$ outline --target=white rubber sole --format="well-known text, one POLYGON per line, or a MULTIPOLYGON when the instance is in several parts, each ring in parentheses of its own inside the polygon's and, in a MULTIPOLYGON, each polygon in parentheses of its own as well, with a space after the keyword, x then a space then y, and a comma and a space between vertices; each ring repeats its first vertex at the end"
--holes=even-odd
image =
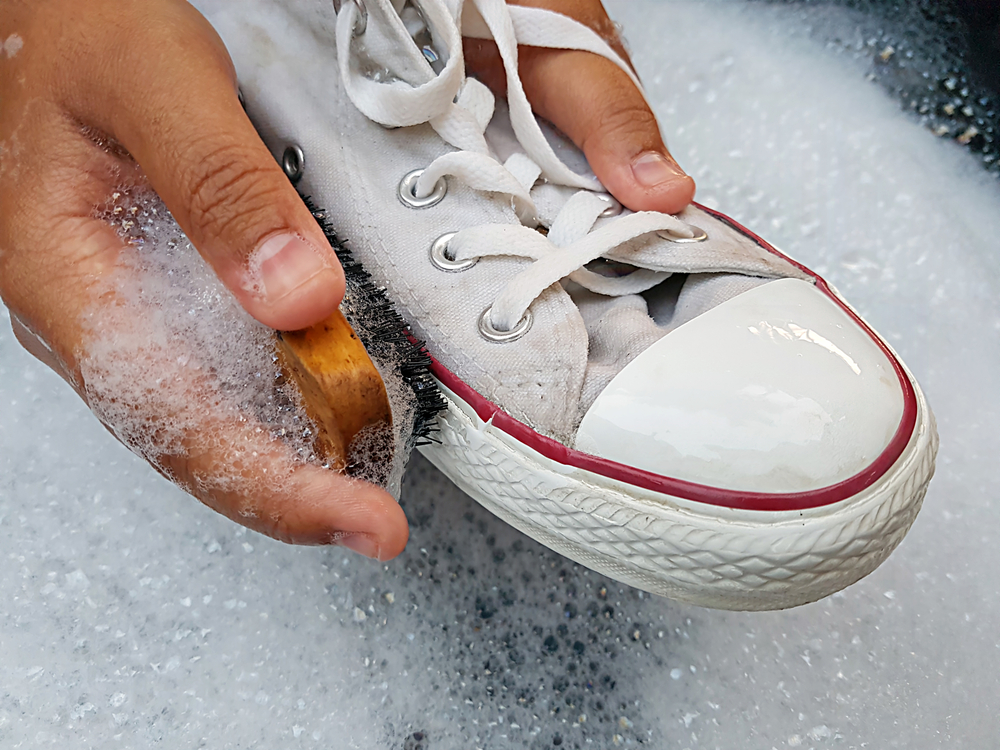
POLYGON ((470 406, 443 385, 441 389, 448 406, 439 419, 439 442, 419 450, 461 489, 500 518, 542 544, 587 567, 645 591, 700 606, 733 610, 776 610, 812 602, 843 589, 873 571, 901 541, 917 515, 933 472, 938 442, 933 416, 917 384, 913 383, 918 404, 917 423, 908 445, 892 467, 875 483, 846 501, 812 509, 774 512, 736 510, 699 503, 640 488, 549 459, 479 417, 470 406))

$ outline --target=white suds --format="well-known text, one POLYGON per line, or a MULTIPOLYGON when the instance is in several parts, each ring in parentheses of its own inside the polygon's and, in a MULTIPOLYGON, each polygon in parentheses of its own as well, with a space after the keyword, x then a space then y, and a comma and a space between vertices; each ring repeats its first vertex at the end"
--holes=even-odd
MULTIPOLYGON (((68 388, 18 347, 0 311, 0 596, 4 603, 1 645, 0 747, 175 747, 377 750, 524 748, 530 750, 789 749, 991 747, 997 734, 1000 599, 990 572, 1000 568, 1000 474, 1000 393, 1000 185, 959 145, 936 138, 865 76, 889 40, 839 53, 816 38, 812 15, 842 24, 835 37, 853 40, 864 7, 929 9, 930 2, 731 2, 724 0, 607 0, 630 34, 635 60, 676 158, 698 179, 700 195, 828 277, 899 352, 924 387, 940 421, 941 455, 922 510, 906 539, 878 571, 824 602, 781 612, 735 613, 706 610, 646 595, 587 570, 530 540, 472 500, 419 455, 411 461, 402 497, 412 535, 400 558, 381 563, 338 548, 301 548, 262 539, 189 501, 109 440, 68 388)), ((261 18, 285 33, 278 2, 194 0, 199 10, 261 18)), ((893 39, 893 61, 919 79, 910 46, 893 39)), ((532 511, 542 515, 563 501, 546 497, 532 511)), ((260 83, 241 69, 244 87, 260 83)))
MULTIPOLYGON (((87 325, 93 333, 79 361, 88 401, 95 414, 130 448, 169 475, 175 459, 211 455, 210 481, 215 489, 250 489, 265 480, 273 487, 304 462, 321 463, 312 448, 315 427, 301 408, 298 390, 285 381, 275 355, 274 333, 251 318, 205 263, 154 193, 132 195, 116 192, 102 214, 128 243, 99 307, 92 310, 87 325)), ((356 439, 354 451, 363 465, 357 475, 382 484, 391 484, 397 493, 405 447, 390 461, 392 438, 371 435, 356 439)), ((406 423, 405 406, 396 421, 406 423)))
POLYGON ((12 58, 23 48, 23 39, 16 33, 10 35, 0 46, 0 50, 5 54, 7 58, 12 58))

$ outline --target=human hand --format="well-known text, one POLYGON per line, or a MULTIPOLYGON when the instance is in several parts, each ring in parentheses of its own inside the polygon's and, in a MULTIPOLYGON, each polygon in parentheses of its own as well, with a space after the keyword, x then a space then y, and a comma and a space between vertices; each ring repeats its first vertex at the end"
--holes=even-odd
MULTIPOLYGON (((117 1, 8 0, 0 24, 0 293, 9 308, 16 337, 29 351, 62 375, 99 414, 108 412, 94 397, 102 392, 81 367, 96 343, 114 342, 123 311, 108 280, 130 274, 126 244, 96 211, 114 192, 151 186, 162 198, 182 228, 241 305, 262 324, 279 329, 298 329, 322 319, 338 305, 343 292, 343 275, 322 234, 246 119, 236 97, 235 74, 223 45, 208 23, 184 0, 117 1)), ((281 444, 266 438, 252 417, 204 408, 219 400, 210 383, 193 377, 180 395, 140 384, 131 392, 154 396, 130 405, 124 392, 117 407, 141 411, 147 435, 126 434, 114 423, 107 426, 130 442, 147 439, 143 454, 155 468, 218 511, 254 529, 293 543, 339 543, 383 560, 398 554, 407 539, 406 519, 396 503, 382 490, 297 461, 281 444), (173 446, 152 439, 162 423, 184 425, 184 440, 173 446)), ((627 77, 608 63, 585 53, 527 49, 521 51, 525 86, 536 108, 582 146, 599 177, 625 204, 635 209, 680 210, 694 192, 690 178, 666 172, 668 180, 644 187, 631 169, 632 157, 650 152, 666 155, 655 121, 627 77)), ((602 7, 596 2, 562 3, 565 12, 597 29, 623 54, 602 7)), ((169 369, 177 352, 139 348, 116 352, 120 360, 132 356, 144 378, 169 369)), ((471 49, 474 67, 489 81, 489 50, 471 49)), ((548 0, 544 5, 560 11, 558 0, 548 0)))
POLYGON ((148 185, 159 194, 191 241, 246 311, 267 327, 299 329, 323 319, 338 306, 344 291, 343 273, 324 236, 257 135, 238 102, 234 69, 221 41, 200 13, 182 0, 6 0, 0 14, 0 295, 10 310, 14 333, 27 350, 62 375, 119 436, 164 474, 220 513, 270 536, 296 543, 338 543, 383 560, 400 553, 408 536, 406 518, 394 499, 381 489, 302 462, 248 414, 220 406, 220 391, 196 367, 179 370, 177 349, 154 346, 122 332, 148 330, 150 342, 160 333, 153 318, 137 320, 115 291, 130 283, 129 246, 97 212, 116 191, 140 191, 148 185), (99 367, 87 366, 98 349, 124 368, 110 392, 99 367), (130 415, 128 429, 106 417, 111 413, 130 415))
MULTIPOLYGON (((695 190, 694 179, 686 175, 666 149, 655 117, 629 77, 612 62, 589 52, 520 46, 518 53, 519 72, 526 93, 534 111, 557 126, 583 151, 596 175, 610 192, 629 209, 677 213, 692 201, 695 190)), ((508 0, 508 4, 537 7, 561 13, 593 29, 625 60, 629 59, 613 24, 599 0, 508 0)), ((466 67, 499 95, 506 91, 506 78, 495 42, 465 38, 466 67)))

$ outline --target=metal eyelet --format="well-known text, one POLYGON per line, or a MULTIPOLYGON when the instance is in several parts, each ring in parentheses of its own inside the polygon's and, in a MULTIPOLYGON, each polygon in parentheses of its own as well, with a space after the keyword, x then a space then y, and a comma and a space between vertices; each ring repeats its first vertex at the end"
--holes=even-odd
POLYGON ((657 236, 668 241, 679 244, 695 243, 705 241, 708 237, 707 233, 702 229, 691 224, 687 225, 693 232, 693 237, 682 237, 674 234, 666 230, 656 232, 657 236))
POLYGON ((623 210, 622 204, 612 196, 608 194, 596 193, 596 197, 609 204, 598 216, 598 218, 611 218, 620 215, 623 210))
MULTIPOLYGON (((363 34, 367 28, 368 14, 364 0, 352 0, 358 10, 358 19, 355 26, 354 35, 359 36, 363 34)), ((333 5, 335 13, 339 15, 341 8, 343 4, 343 0, 333 0, 333 5)))
POLYGON ((517 340, 526 334, 533 324, 533 316, 529 308, 511 331, 502 331, 495 328, 490 319, 492 305, 482 313, 479 319, 478 326, 480 334, 488 341, 502 343, 508 343, 517 340))
POLYGON ((478 262, 479 258, 471 258, 463 260, 455 260, 448 256, 448 247, 450 240, 455 236, 454 232, 440 236, 431 246, 430 251, 430 259, 433 265, 440 270, 453 273, 466 270, 474 266, 478 262))
POLYGON ((447 182, 443 177, 435 185, 434 189, 427 197, 419 198, 415 195, 415 191, 418 179, 423 173, 424 169, 418 169, 410 172, 403 177, 398 186, 398 197, 403 204, 411 208, 427 208, 435 205, 441 201, 447 193, 447 182))
POLYGON ((303 175, 305 163, 305 157, 301 148, 297 145, 292 144, 286 147, 283 153, 282 160, 282 168, 286 175, 293 184, 297 184, 303 175))

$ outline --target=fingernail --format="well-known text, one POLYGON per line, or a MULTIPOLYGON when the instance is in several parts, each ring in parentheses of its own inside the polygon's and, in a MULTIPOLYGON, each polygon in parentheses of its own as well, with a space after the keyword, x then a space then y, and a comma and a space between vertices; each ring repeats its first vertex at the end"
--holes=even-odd
POLYGON ((380 546, 376 540, 364 534, 348 534, 337 539, 335 544, 345 547, 366 557, 374 559, 379 559, 380 546))
POLYGON ((675 180, 686 175, 677 164, 659 152, 647 151, 636 157, 632 163, 632 170, 637 182, 646 187, 654 187, 666 182, 675 180))
POLYGON ((296 235, 282 234, 270 238, 261 244, 250 258, 249 276, 253 288, 270 302, 279 300, 300 287, 322 271, 331 267, 328 261, 315 246, 296 235))

